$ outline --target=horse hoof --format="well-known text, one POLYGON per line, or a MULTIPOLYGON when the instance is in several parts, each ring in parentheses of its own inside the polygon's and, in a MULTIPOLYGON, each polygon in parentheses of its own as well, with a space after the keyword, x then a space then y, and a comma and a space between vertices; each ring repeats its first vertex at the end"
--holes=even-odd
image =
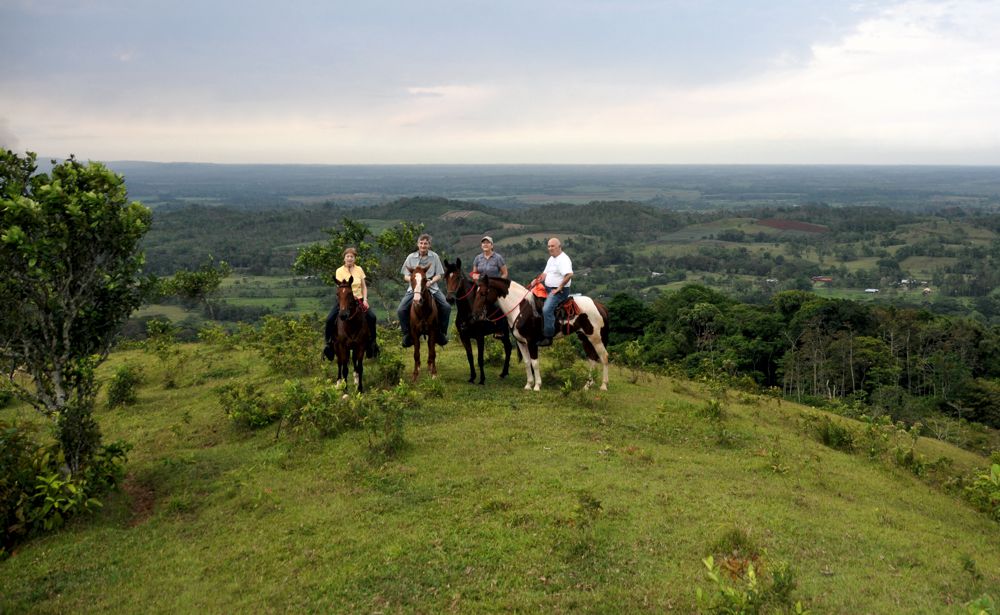
POLYGON ((606 384, 602 384, 600 388, 601 391, 607 391, 608 389, 606 384))
POLYGON ((532 385, 530 384, 526 384, 524 388, 526 390, 530 390, 532 389, 532 385))
POLYGON ((349 398, 348 394, 344 393, 343 395, 342 393, 342 400, 345 400, 349 398))
POLYGON ((540 385, 536 385, 533 390, 536 391, 540 391, 540 385))

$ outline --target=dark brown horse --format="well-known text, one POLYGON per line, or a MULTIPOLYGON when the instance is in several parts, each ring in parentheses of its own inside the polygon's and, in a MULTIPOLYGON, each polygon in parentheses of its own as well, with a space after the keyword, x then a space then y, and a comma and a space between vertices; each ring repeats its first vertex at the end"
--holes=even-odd
MULTIPOLYGON (((524 389, 540 390, 541 380, 538 357, 538 342, 543 336, 541 310, 536 306, 532 292, 518 283, 506 279, 481 276, 478 281, 473 308, 474 319, 491 320, 498 317, 506 316, 525 361, 527 382, 524 389), (489 312, 494 303, 502 310, 499 316, 492 316, 489 312)), ((608 312, 603 305, 585 296, 574 296, 576 310, 572 314, 560 316, 557 310, 557 336, 576 332, 590 361, 591 373, 597 362, 602 363, 603 371, 601 390, 607 390, 608 378, 608 354, 606 349, 609 327, 608 312)), ((592 377, 584 388, 589 388, 593 381, 592 377)))
POLYGON ((439 329, 437 304, 429 289, 428 279, 426 275, 427 267, 419 267, 413 268, 406 267, 410 274, 410 283, 413 294, 413 299, 410 309, 410 335, 413 341, 414 353, 414 367, 412 378, 415 382, 418 378, 420 370, 420 337, 426 334, 428 345, 428 367, 432 378, 436 378, 436 359, 435 346, 439 329))
POLYGON ((505 353, 504 367, 499 377, 504 379, 509 373, 510 358, 513 346, 510 339, 510 330, 506 319, 501 318, 497 322, 473 320, 472 313, 476 285, 462 272, 461 259, 457 259, 456 263, 452 264, 445 259, 444 264, 445 269, 444 278, 447 288, 447 302, 457 305, 456 327, 466 352, 470 371, 469 383, 474 383, 476 379, 475 363, 472 352, 472 339, 476 340, 478 353, 479 375, 479 385, 485 384, 484 359, 484 347, 486 335, 496 335, 501 340, 505 353))
POLYGON ((359 393, 363 393, 363 372, 365 351, 368 346, 371 333, 360 302, 355 296, 352 289, 353 276, 344 281, 336 280, 337 286, 337 297, 339 309, 335 332, 332 340, 327 340, 328 345, 332 342, 338 365, 338 381, 347 379, 349 363, 353 362, 355 384, 359 393))

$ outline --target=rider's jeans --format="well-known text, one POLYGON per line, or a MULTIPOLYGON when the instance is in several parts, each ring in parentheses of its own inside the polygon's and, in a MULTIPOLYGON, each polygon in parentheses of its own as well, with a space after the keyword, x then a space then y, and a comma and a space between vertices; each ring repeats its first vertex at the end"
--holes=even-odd
POLYGON ((542 309, 544 321, 543 334, 546 337, 554 337, 556 324, 555 319, 555 313, 556 309, 569 295, 569 287, 564 287, 559 293, 555 292, 555 287, 546 287, 549 293, 545 301, 542 309))

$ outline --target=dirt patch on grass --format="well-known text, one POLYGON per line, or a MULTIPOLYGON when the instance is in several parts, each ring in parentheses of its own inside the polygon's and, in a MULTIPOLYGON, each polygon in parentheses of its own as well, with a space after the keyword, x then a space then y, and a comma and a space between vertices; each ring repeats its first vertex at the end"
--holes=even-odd
POLYGON ((135 476, 130 474, 126 477, 121 486, 123 491, 128 497, 131 516, 129 520, 129 526, 134 527, 143 523, 151 516, 155 506, 156 498, 155 493, 152 488, 135 478, 135 476))

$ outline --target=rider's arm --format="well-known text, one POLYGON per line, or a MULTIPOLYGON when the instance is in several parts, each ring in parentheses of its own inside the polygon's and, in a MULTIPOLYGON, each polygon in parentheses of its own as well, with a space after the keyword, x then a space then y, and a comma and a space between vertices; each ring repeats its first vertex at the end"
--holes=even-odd
POLYGON ((561 282, 557 288, 555 292, 559 293, 573 276, 573 272, 568 272, 563 278, 561 282))
POLYGON ((506 265, 502 265, 500 269, 501 277, 505 279, 509 277, 508 273, 508 269, 506 265))

